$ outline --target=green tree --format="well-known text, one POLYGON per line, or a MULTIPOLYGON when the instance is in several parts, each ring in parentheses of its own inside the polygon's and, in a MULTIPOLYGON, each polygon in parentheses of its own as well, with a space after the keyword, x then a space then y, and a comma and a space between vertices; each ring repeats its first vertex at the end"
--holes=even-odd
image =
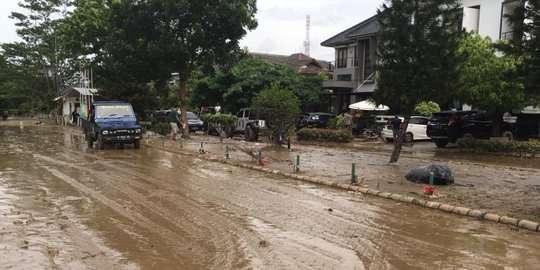
MULTIPOLYGON (((461 30, 459 26, 462 20, 460 4, 459 0, 413 0, 409 1, 391 0, 386 2, 378 12, 380 28, 377 38, 377 88, 373 96, 378 103, 389 104, 401 104, 401 113, 405 116, 404 129, 406 130, 410 116, 421 101, 430 100, 437 102, 446 101, 454 92, 457 86, 457 78, 459 78, 459 65, 460 61, 457 52, 461 30)), ((402 131, 391 156, 390 163, 397 162, 402 147, 404 134, 402 131)))
POLYGON ((522 107, 525 100, 525 94, 523 86, 520 81, 516 80, 517 74, 517 68, 520 63, 520 59, 512 54, 502 54, 498 53, 489 37, 483 38, 476 34, 472 33, 462 38, 460 45, 459 52, 465 60, 463 64, 459 90, 457 93, 457 99, 469 104, 479 107, 493 113, 492 137, 500 137, 504 113, 513 109, 522 107))
POLYGON ((433 113, 435 112, 439 112, 441 110, 439 105, 437 103, 430 101, 428 102, 420 102, 416 107, 414 111, 415 113, 416 114, 424 116, 429 116, 433 113))
MULTIPOLYGON (((150 0, 146 1, 132 0, 113 1, 111 8, 111 18, 109 26, 113 34, 107 49, 112 57, 112 62, 132 70, 137 80, 141 77, 158 81, 166 81, 174 71, 179 74, 179 95, 183 121, 186 122, 186 113, 187 97, 186 82, 198 67, 209 68, 215 64, 226 62, 240 53, 238 43, 248 30, 254 29, 257 25, 255 18, 256 4, 254 0, 239 0, 223 1, 201 0, 150 0)), ((187 125, 183 131, 185 138, 189 137, 187 125)))
POLYGON ((524 86, 524 92, 527 100, 535 104, 526 104, 529 105, 538 105, 540 102, 540 12, 540 0, 520 0, 513 14, 503 14, 508 18, 514 29, 512 37, 509 43, 498 46, 507 54, 512 54, 517 57, 523 58, 518 67, 517 75, 514 79, 518 79, 524 86))
POLYGON ((18 75, 10 82, 10 86, 3 90, 12 92, 10 96, 16 96, 20 102, 19 107, 29 108, 33 112, 50 110, 54 107, 53 98, 57 93, 62 81, 62 63, 58 60, 62 55, 63 51, 57 45, 57 28, 71 1, 66 0, 53 0, 49 1, 29 0, 20 1, 19 6, 25 9, 25 13, 17 12, 12 12, 10 18, 14 19, 17 27, 17 34, 22 38, 22 42, 2 44, 2 54, 9 67, 15 69, 18 75))
POLYGON ((297 74, 291 69, 283 65, 269 63, 263 60, 246 57, 241 60, 229 68, 221 68, 211 75, 206 75, 202 72, 198 72, 188 84, 193 90, 190 103, 196 107, 212 105, 218 103, 222 104, 227 111, 234 112, 240 108, 250 106, 253 99, 258 93, 274 84, 291 91, 302 101, 301 107, 302 111, 323 111, 328 103, 327 97, 323 95, 321 88, 323 76, 309 77, 305 77, 297 74))
POLYGON ((269 88, 264 90, 257 94, 253 101, 252 105, 254 110, 268 120, 267 127, 272 141, 281 144, 284 139, 288 137, 301 113, 300 108, 300 102, 296 96, 291 91, 284 89, 277 85, 273 85, 269 88))

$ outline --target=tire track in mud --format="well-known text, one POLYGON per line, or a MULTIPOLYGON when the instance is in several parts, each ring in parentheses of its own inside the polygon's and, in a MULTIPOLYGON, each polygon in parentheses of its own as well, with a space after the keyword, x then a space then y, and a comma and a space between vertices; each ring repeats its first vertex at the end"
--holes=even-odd
MULTIPOLYGON (((264 253, 259 252, 260 248, 258 246, 261 240, 262 236, 257 236, 243 228, 241 228, 233 223, 231 224, 235 225, 230 228, 226 227, 220 230, 225 229, 223 234, 228 235, 228 231, 237 231, 236 235, 239 237, 249 238, 251 240, 244 240, 249 243, 247 245, 248 253, 252 253, 257 254, 254 256, 266 262, 262 265, 280 265, 280 262, 272 262, 265 258, 271 256, 275 258, 281 258, 280 261, 285 257, 280 256, 276 256, 276 254, 270 254, 264 257, 264 253)), ((255 189, 263 193, 267 193, 267 189, 260 189, 258 184, 250 184, 249 190, 255 189)), ((220 245, 218 241, 217 246, 221 248, 226 247, 224 253, 231 254, 230 249, 231 244, 221 244, 220 245)), ((198 206, 193 208, 193 212, 194 211, 200 212, 200 205, 206 203, 203 201, 199 201, 194 203, 190 203, 198 206)), ((228 200, 227 197, 234 196, 234 194, 225 194, 225 196, 220 195, 216 197, 222 197, 217 201, 228 200)), ((227 214, 229 217, 231 212, 249 212, 245 209, 236 209, 234 210, 229 210, 227 214)), ((217 219, 216 226, 212 228, 223 228, 223 221, 217 219)), ((205 174, 198 176, 202 179, 195 180, 191 179, 191 182, 199 183, 204 181, 198 181, 205 179, 205 174)), ((248 204, 251 204, 256 201, 253 197, 245 196, 245 198, 249 198, 248 204)), ((167 185, 174 185, 173 187, 169 186, 166 188, 176 188, 178 183, 170 183, 167 185)), ((124 170, 129 170, 129 169, 114 168, 123 173, 128 173, 124 170)), ((214 220, 216 219, 215 215, 209 218, 205 218, 206 221, 210 220, 214 220)), ((244 185, 244 189, 246 181, 238 182, 238 186, 244 185)), ((276 213, 276 220, 282 219, 280 217, 281 213, 276 213)), ((154 187, 147 187, 141 186, 138 188, 146 189, 156 188, 154 187)), ((298 216, 302 215, 302 212, 298 212, 293 215, 298 216)), ((247 244, 243 243, 239 245, 244 247, 245 250, 247 244)), ((221 262, 215 266, 223 267, 224 266, 221 262)), ((219 195, 217 194, 213 194, 204 197, 215 197, 212 195, 219 195)), ((309 223, 309 217, 307 218, 302 218, 309 223)), ((332 234, 324 233, 329 237, 333 236, 332 234)), ((304 250, 309 251, 310 247, 305 247, 304 250)), ((273 209, 266 209, 265 212, 271 211, 273 209)), ((278 194, 282 191, 277 191, 273 194, 278 194)), ((230 205, 235 205, 233 202, 229 202, 230 205)), ((67 166, 62 163, 57 165, 67 166)), ((150 180, 146 179, 150 182, 153 182, 154 179, 150 180)), ((180 204, 185 206, 185 201, 180 204)), ((137 198, 137 202, 141 200, 141 198, 137 198)), ((231 240, 221 240, 226 242, 231 240)), ((133 174, 134 170, 129 171, 133 174)), ((210 210, 214 212, 215 208, 210 210)), ((235 254, 232 254, 232 257, 235 257, 235 254)), ((141 177, 141 175, 137 175, 137 177, 141 177)), ((237 220, 233 220, 234 222, 238 222, 237 220)), ((102 176, 98 178, 104 178, 102 176)), ((228 182, 229 185, 232 182, 228 182)), ((310 228, 306 228, 307 231, 310 228)), ((269 253, 266 250, 265 253, 269 253)), ((254 257, 253 255, 248 257, 254 257)), ((151 207, 154 209, 156 207, 151 207)), ((219 258, 217 261, 219 262, 219 258)))
MULTIPOLYGON (((400 214, 407 215, 412 211, 397 209, 396 213, 385 211, 390 207, 377 207, 388 204, 365 198, 359 202, 358 198, 313 185, 308 185, 253 171, 202 161, 197 158, 181 158, 176 154, 166 154, 150 150, 149 155, 161 156, 171 164, 170 172, 164 177, 157 177, 155 164, 125 161, 135 156, 138 161, 143 153, 126 151, 113 156, 84 154, 91 160, 88 171, 103 179, 105 187, 95 192, 117 193, 126 199, 116 201, 122 203, 130 199, 140 207, 130 211, 153 210, 158 209, 160 216, 174 214, 177 208, 193 214, 173 219, 180 226, 205 226, 204 230, 196 232, 195 240, 201 232, 206 232, 217 250, 211 267, 215 269, 232 268, 306 269, 317 268, 331 269, 344 268, 343 261, 351 262, 351 253, 345 252, 344 258, 330 254, 325 247, 354 251, 366 267, 372 269, 392 269, 397 267, 430 268, 430 261, 415 261, 415 258, 453 258, 458 262, 447 264, 453 259, 443 259, 438 262, 441 268, 452 266, 485 269, 498 267, 499 258, 483 255, 479 259, 474 250, 461 250, 459 245, 450 246, 446 243, 456 241, 443 235, 454 231, 428 232, 424 238, 408 231, 418 231, 411 219, 400 220, 400 214), (175 173, 189 175, 180 181, 175 173), (126 160, 115 159, 127 153, 126 160), (125 176, 118 180, 115 175, 125 176)), ((439 222, 428 218, 425 223, 431 223, 431 227, 444 226, 452 227, 460 223, 454 218, 439 222)), ((467 234, 471 229, 481 236, 487 233, 470 224, 462 233, 467 234)), ((73 170, 77 167, 67 161, 61 161, 56 166, 73 170)), ((424 215, 443 216, 427 213, 419 209, 413 209, 424 215)))
MULTIPOLYGON (((202 209, 207 211, 201 217, 201 208, 195 206, 200 203, 191 201, 187 198, 182 198, 174 194, 174 190, 168 190, 155 192, 144 195, 137 194, 138 191, 129 192, 115 184, 119 179, 113 179, 105 175, 100 175, 96 178, 106 181, 108 185, 114 188, 116 193, 122 193, 138 202, 141 206, 146 207, 148 211, 152 211, 163 220, 160 224, 168 222, 171 223, 166 227, 175 227, 173 228, 167 228, 172 232, 169 234, 178 234, 178 230, 185 230, 185 227, 190 227, 189 232, 197 232, 198 237, 192 237, 179 240, 183 243, 197 241, 204 238, 208 233, 212 234, 215 241, 215 249, 223 249, 225 246, 225 251, 212 251, 218 255, 213 257, 214 264, 214 268, 219 269, 224 267, 228 268, 232 268, 236 260, 241 257, 238 251, 239 247, 238 241, 230 232, 239 230, 239 226, 231 226, 235 224, 226 220, 217 215, 215 215, 211 209, 202 209), (152 202, 151 198, 158 196, 167 203, 174 204, 177 208, 183 207, 185 212, 190 212, 197 213, 196 217, 185 216, 182 218, 174 218, 176 213, 171 210, 163 210, 164 204, 160 205, 152 202), (203 226, 209 220, 214 223, 203 226)), ((138 186, 139 190, 150 190, 161 189, 157 186, 133 182, 129 183, 120 183, 120 186, 138 186)), ((100 196, 96 196, 98 200, 107 205, 112 204, 115 211, 120 213, 126 210, 119 206, 114 207, 113 202, 100 196)), ((69 164, 50 159, 46 157, 40 157, 58 165, 69 166, 69 164)), ((72 183, 84 192, 91 192, 86 186, 82 186, 78 183, 72 183)), ((54 172, 64 180, 71 182, 76 180, 67 178, 65 175, 58 175, 58 172, 54 172)), ((155 224, 151 224, 147 229, 155 229, 164 230, 155 224)), ((191 252, 188 250, 177 250, 177 253, 185 254, 191 252)), ((169 184, 166 188, 177 188, 177 184, 173 186, 169 184)), ((174 235, 166 235, 164 239, 169 239, 174 235)), ((141 174, 131 172, 141 178, 141 174)), ((174 248, 174 243, 169 244, 174 248)), ((101 163, 100 166, 108 166, 101 163)), ((248 233, 245 230, 244 235, 248 233)), ((125 171, 122 173, 129 173, 125 171)))

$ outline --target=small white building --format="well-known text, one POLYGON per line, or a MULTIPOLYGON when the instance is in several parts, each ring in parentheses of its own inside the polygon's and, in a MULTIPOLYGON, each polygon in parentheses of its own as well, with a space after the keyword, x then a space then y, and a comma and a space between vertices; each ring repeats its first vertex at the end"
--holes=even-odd
POLYGON ((56 100, 62 100, 62 124, 66 124, 72 121, 71 115, 75 110, 79 113, 81 117, 86 118, 89 112, 89 105, 93 100, 93 95, 99 90, 92 88, 87 88, 71 87, 62 92, 63 93, 54 99, 56 100))

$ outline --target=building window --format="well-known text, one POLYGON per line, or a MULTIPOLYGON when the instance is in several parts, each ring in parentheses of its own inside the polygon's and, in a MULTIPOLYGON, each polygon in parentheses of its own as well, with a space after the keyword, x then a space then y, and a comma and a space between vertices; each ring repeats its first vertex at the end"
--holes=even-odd
POLYGON ((352 79, 352 75, 350 74, 346 74, 344 75, 337 75, 337 81, 351 81, 352 79))
POLYGON ((514 15, 516 7, 519 5, 519 1, 505 1, 502 6, 501 27, 500 39, 512 40, 513 38, 514 30, 514 26, 510 19, 509 20, 508 16, 514 15))
POLYGON ((373 72, 373 67, 371 59, 372 59, 371 54, 371 44, 370 39, 369 39, 365 41, 364 52, 364 77, 362 78, 367 79, 373 72))
POLYGON ((347 48, 341 48, 337 50, 337 57, 336 64, 337 68, 346 68, 347 66, 347 48))
POLYGON ((473 31, 477 33, 479 33, 479 28, 480 10, 480 6, 472 6, 470 7, 464 7, 463 10, 463 28, 468 32, 473 31))
POLYGON ((354 54, 353 65, 354 67, 358 67, 359 63, 358 58, 358 48, 359 50, 358 46, 354 48, 354 54))

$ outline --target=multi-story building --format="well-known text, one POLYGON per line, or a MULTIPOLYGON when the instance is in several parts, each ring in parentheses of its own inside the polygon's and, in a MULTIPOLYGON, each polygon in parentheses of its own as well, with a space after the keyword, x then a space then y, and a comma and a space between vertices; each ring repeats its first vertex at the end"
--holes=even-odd
POLYGON ((363 100, 370 97, 375 88, 374 75, 376 48, 376 38, 375 36, 379 29, 379 24, 376 15, 336 35, 321 43, 322 46, 335 48, 335 68, 333 71, 333 80, 323 81, 323 88, 328 89, 332 97, 332 105, 335 114, 347 109, 349 104, 363 100))
MULTIPOLYGON (((333 80, 325 81, 322 86, 332 94, 332 106, 339 112, 347 108, 349 104, 369 98, 375 89, 374 75, 376 51, 376 34, 380 28, 377 15, 376 15, 320 43, 322 46, 335 48, 335 68, 333 72, 333 80)), ((463 19, 462 26, 468 31, 474 31, 483 36, 488 36, 494 41, 501 39, 512 39, 513 27, 506 15, 512 14, 520 0, 462 0, 463 12, 463 19)), ((463 109, 470 108, 466 104, 463 109)))

